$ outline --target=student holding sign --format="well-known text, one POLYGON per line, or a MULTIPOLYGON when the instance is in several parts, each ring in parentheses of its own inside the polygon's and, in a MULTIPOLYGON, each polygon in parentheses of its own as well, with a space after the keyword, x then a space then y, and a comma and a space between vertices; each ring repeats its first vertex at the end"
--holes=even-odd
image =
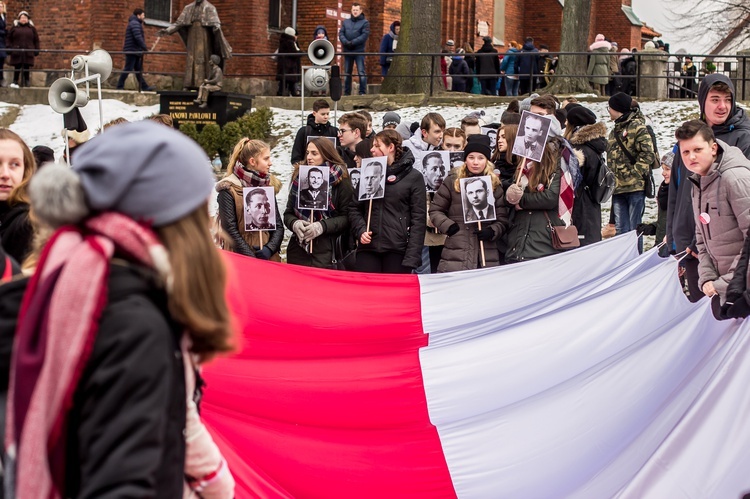
POLYGON ((297 166, 292 174, 292 182, 284 215, 284 224, 293 232, 287 250, 287 263, 322 268, 331 268, 333 259, 334 242, 339 235, 346 234, 349 227, 348 218, 348 209, 354 192, 343 160, 327 137, 312 139, 307 145, 306 158, 307 166, 297 166))
POLYGON ((385 186, 382 198, 359 201, 360 195, 355 193, 349 212, 352 234, 359 243, 355 269, 362 272, 385 273, 410 273, 420 265, 425 232, 426 208, 426 195, 423 177, 420 172, 413 168, 414 157, 410 151, 402 147, 402 137, 398 132, 388 129, 375 135, 371 151, 374 158, 362 159, 362 178, 360 184, 360 193, 365 191, 369 161, 381 157, 386 159, 385 186))
POLYGON ((243 255, 267 260, 280 261, 279 251, 283 239, 284 229, 280 214, 277 208, 275 196, 281 188, 281 182, 270 172, 271 164, 271 155, 270 146, 263 141, 244 138, 238 142, 231 155, 227 175, 217 183, 215 188, 218 192, 219 218, 222 230, 228 237, 225 243, 235 252, 243 255))
POLYGON ((563 172, 561 163, 563 159, 561 154, 562 142, 557 138, 552 138, 545 146, 540 163, 526 162, 518 183, 514 183, 506 190, 506 202, 515 207, 514 220, 508 232, 508 249, 505 256, 506 262, 517 262, 534 259, 554 254, 560 251, 553 247, 550 225, 559 226, 566 225, 558 216, 560 197, 560 182, 563 172))
POLYGON ((444 272, 473 269, 485 266, 497 266, 500 262, 500 255, 496 244, 482 244, 486 242, 495 241, 506 232, 508 225, 508 212, 499 178, 493 172, 494 166, 490 160, 491 152, 489 136, 481 135, 470 135, 464 150, 466 160, 464 165, 450 173, 436 193, 430 207, 430 218, 435 227, 442 233, 447 235, 437 272, 444 272), (482 246, 484 255, 482 259, 482 246))

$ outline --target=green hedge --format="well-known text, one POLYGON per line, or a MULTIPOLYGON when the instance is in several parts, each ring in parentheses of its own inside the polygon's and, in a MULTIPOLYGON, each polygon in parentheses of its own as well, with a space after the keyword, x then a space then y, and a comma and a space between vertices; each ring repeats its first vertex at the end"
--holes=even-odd
POLYGON ((218 153, 222 159, 222 163, 225 167, 234 147, 241 138, 246 137, 253 139, 268 140, 271 135, 273 120, 273 112, 268 108, 259 108, 252 112, 247 113, 235 121, 225 124, 223 129, 216 124, 205 125, 199 133, 194 123, 184 123, 180 125, 179 130, 196 141, 211 159, 218 153))

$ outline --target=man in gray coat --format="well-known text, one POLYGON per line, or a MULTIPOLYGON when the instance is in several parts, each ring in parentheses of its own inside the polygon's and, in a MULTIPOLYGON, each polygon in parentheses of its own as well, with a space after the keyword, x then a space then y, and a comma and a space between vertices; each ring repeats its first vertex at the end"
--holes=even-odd
POLYGON ((718 296, 722 304, 726 299, 727 286, 732 278, 739 259, 747 231, 750 226, 750 161, 745 157, 740 149, 715 138, 712 129, 702 120, 692 120, 684 123, 675 133, 684 165, 692 173, 688 179, 693 185, 692 194, 699 276, 698 283, 702 292, 709 297, 718 296))
MULTIPOLYGON (((704 296, 698 284, 698 267, 695 224, 691 198, 692 184, 687 179, 690 172, 684 165, 680 154, 676 149, 669 188, 667 222, 667 244, 671 253, 675 254, 687 251, 688 255, 682 260, 690 298, 694 303, 704 296)), ((750 121, 742 108, 736 105, 735 90, 731 81, 727 76, 720 74, 712 74, 706 76, 701 82, 698 93, 698 99, 700 110, 700 119, 711 128, 716 138, 741 150, 745 157, 750 158, 750 121)))

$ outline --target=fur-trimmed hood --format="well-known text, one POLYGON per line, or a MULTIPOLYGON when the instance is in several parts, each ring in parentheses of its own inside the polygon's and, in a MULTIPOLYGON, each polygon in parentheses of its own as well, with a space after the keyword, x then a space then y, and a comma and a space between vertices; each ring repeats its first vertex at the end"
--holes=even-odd
POLYGON ((575 130, 572 135, 569 141, 573 146, 579 146, 598 138, 607 138, 607 128, 605 124, 601 122, 599 122, 592 125, 585 125, 575 130))
POLYGON ((590 45, 589 49, 592 51, 599 49, 604 48, 608 51, 612 50, 611 49, 611 44, 605 40, 600 40, 602 41, 596 41, 590 45))

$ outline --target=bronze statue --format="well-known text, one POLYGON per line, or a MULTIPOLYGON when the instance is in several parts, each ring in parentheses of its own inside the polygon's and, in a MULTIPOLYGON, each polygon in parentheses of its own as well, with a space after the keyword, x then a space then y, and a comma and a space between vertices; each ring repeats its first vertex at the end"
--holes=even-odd
POLYGON ((185 43, 187 50, 186 70, 183 86, 186 90, 199 88, 210 75, 209 59, 212 54, 220 57, 219 67, 223 69, 224 62, 231 57, 232 50, 223 34, 220 21, 215 7, 206 0, 196 0, 185 7, 175 23, 157 33, 160 36, 170 35, 177 31, 185 43))
POLYGON ((201 108, 206 108, 208 96, 212 92, 220 91, 222 87, 223 73, 219 65, 221 61, 220 56, 213 54, 215 55, 211 55, 209 63, 210 67, 210 76, 199 86, 198 97, 193 101, 201 108))

